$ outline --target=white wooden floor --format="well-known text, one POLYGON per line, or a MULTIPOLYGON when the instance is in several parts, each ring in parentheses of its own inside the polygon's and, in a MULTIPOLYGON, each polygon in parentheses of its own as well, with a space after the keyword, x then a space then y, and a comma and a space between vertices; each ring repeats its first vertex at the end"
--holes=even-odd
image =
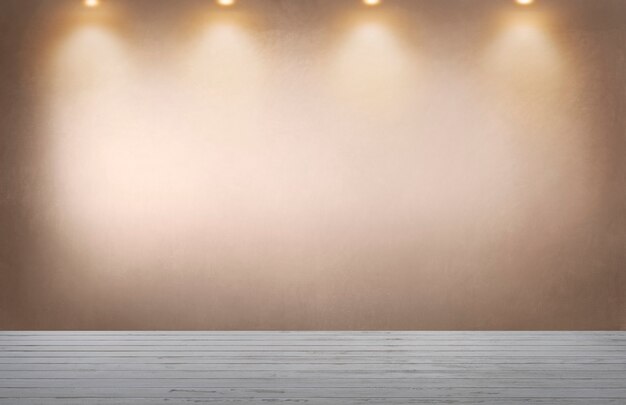
POLYGON ((0 405, 75 405, 112 404, 122 405, 185 404, 260 404, 269 403, 343 405, 366 404, 455 404, 510 405, 527 404, 626 405, 626 333, 612 332, 573 333, 446 332, 160 332, 0 332, 0 405))

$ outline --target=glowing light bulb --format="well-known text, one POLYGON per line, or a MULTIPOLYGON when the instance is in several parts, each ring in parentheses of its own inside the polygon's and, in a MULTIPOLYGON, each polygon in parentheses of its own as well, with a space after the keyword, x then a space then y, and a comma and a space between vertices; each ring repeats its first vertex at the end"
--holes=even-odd
POLYGON ((516 0, 516 3, 520 5, 529 5, 533 4, 535 0, 516 0))
POLYGON ((97 7, 100 3, 100 1, 98 0, 84 0, 84 5, 91 8, 97 7))
POLYGON ((364 4, 370 6, 375 6, 380 4, 381 2, 381 0, 363 0, 364 4))
POLYGON ((222 6, 230 6, 234 5, 236 0, 217 0, 217 3, 222 6))

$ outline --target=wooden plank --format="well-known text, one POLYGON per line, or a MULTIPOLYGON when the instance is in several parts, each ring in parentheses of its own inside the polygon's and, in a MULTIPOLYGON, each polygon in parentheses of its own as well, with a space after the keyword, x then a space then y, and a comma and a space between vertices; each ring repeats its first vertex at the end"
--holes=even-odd
POLYGON ((563 378, 537 379, 500 378, 481 379, 469 377, 467 378, 320 378, 315 379, 299 378, 287 378, 278 380, 273 378, 233 378, 229 379, 217 378, 209 379, 187 378, 172 378, 168 379, 158 378, 130 379, 104 378, 32 379, 0 379, 0 388, 153 388, 259 388, 264 389, 279 388, 372 388, 376 387, 397 388, 427 387, 444 388, 542 388, 624 388, 624 379, 563 378))
POLYGON ((290 376, 295 373, 303 375, 321 375, 325 373, 337 376, 341 375, 404 376, 412 376, 420 374, 427 374, 441 376, 467 376, 473 373, 477 377, 492 378, 500 373, 521 377, 527 376, 541 378, 552 376, 558 377, 619 378, 626 378, 626 370, 622 367, 616 367, 612 365, 594 366, 583 364, 562 365, 558 364, 479 364, 475 365, 469 364, 412 364, 358 363, 290 364, 272 363, 250 364, 245 363, 233 364, 197 364, 189 365, 184 363, 152 364, 117 364, 82 364, 78 365, 60 364, 40 364, 8 365, 0 370, 0 378, 44 378, 107 377, 116 376, 120 378, 139 377, 153 377, 212 378, 225 374, 247 376, 253 375, 290 376))
POLYGON ((391 398, 479 398, 572 398, 576 399, 587 398, 598 398, 617 399, 626 398, 626 388, 531 388, 456 388, 452 387, 436 388, 425 388, 421 387, 401 388, 374 387, 360 388, 326 388, 322 389, 306 388, 277 388, 273 389, 245 388, 191 388, 173 389, 160 387, 155 388, 31 388, 4 388, 0 390, 0 398, 88 398, 92 397, 113 398, 226 398, 255 398, 259 400, 270 398, 314 398, 318 397, 333 398, 366 398, 370 397, 391 398))
POLYGON ((604 336, 617 335, 623 335, 625 331, 601 331, 597 330, 581 331, 566 330, 562 331, 510 331, 506 330, 496 331, 448 331, 426 330, 422 331, 400 330, 352 330, 348 331, 334 330, 312 330, 308 331, 286 330, 275 331, 271 330, 223 330, 219 331, 187 330, 176 331, 172 330, 152 331, 146 330, 100 331, 78 330, 55 330, 49 331, 31 330, 15 331, 7 330, 0 333, 7 335, 84 335, 88 336, 105 335, 159 335, 182 336, 191 334, 198 335, 211 335, 215 336, 222 335, 265 335, 269 334, 278 335, 341 335, 345 336, 356 335, 392 335, 396 336, 409 335, 438 335, 451 336, 474 335, 492 335, 496 336, 509 335, 519 336, 530 335, 536 336, 567 335, 579 336, 600 335, 604 336))
POLYGON ((513 346, 486 346, 462 345, 453 346, 443 345, 377 344, 343 345, 328 344, 324 345, 312 344, 308 345, 300 344, 266 344, 258 343, 251 345, 224 345, 200 344, 192 345, 183 344, 173 345, 128 345, 124 344, 98 345, 10 345, 0 345, 0 353, 27 352, 118 352, 122 351, 143 352, 175 352, 256 351, 276 351, 280 352, 293 351, 345 351, 349 350, 362 351, 380 351, 384 352, 392 350, 396 351, 433 352, 443 353, 452 352, 473 352, 480 351, 513 353, 517 352, 530 353, 538 352, 561 353, 590 353, 588 352, 626 354, 626 346, 599 345, 579 346, 553 346, 549 345, 533 346, 517 345, 513 346))
MULTIPOLYGON (((327 405, 410 405, 417 404, 422 405, 426 404, 433 405, 624 405, 623 399, 565 399, 553 398, 547 399, 523 398, 505 398, 491 399, 453 398, 442 399, 436 398, 420 399, 406 398, 398 399, 388 398, 371 397, 367 398, 314 398, 268 399, 263 403, 282 404, 327 405)), ((245 405, 258 404, 253 396, 252 398, 210 399, 211 398, 194 399, 150 398, 152 399, 136 398, 113 399, 109 398, 83 398, 75 399, 70 398, 56 399, 52 398, 36 399, 0 399, 0 405, 193 405, 202 404, 225 405, 245 405)))
POLYGON ((584 341, 591 339, 609 339, 626 340, 626 332, 566 332, 526 333, 504 332, 459 332, 441 333, 411 332, 284 332, 154 332, 33 332, 26 333, 20 332, 0 332, 0 339, 92 339, 96 338, 107 339, 141 339, 145 338, 156 339, 216 339, 220 340, 245 339, 250 340, 259 339, 264 340, 287 339, 393 339, 450 340, 508 340, 529 340, 538 339, 584 341))
POLYGON ((444 337, 451 338, 473 336, 515 337, 534 336, 548 337, 555 336, 565 336, 583 338, 590 336, 622 336, 626 331, 609 331, 605 332, 599 331, 558 331, 528 332, 502 331, 457 331, 453 332, 439 331, 274 331, 270 330, 264 331, 247 331, 243 330, 223 331, 54 331, 43 331, 0 331, 0 335, 15 336, 123 336, 169 336, 173 337, 202 336, 220 337, 231 336, 242 336, 249 337, 273 335, 278 336, 290 336, 294 337, 311 336, 319 337, 324 336, 339 336, 343 337, 362 336, 378 336, 405 337, 409 336, 432 337, 444 337))
POLYGON ((438 403, 455 404, 588 404, 626 404, 626 334, 621 332, 310 332, 136 332, 0 332, 0 405, 64 404, 167 404, 212 403, 255 404, 260 401, 314 404, 387 404, 438 403))
POLYGON ((156 369, 150 370, 140 367, 128 370, 104 370, 96 369, 53 371, 24 370, 8 371, 0 371, 0 379, 9 379, 38 378, 44 379, 59 378, 205 378, 316 378, 330 377, 335 378, 415 378, 419 377, 428 378, 494 378, 506 376, 513 378, 617 378, 626 379, 626 371, 599 370, 590 371, 583 368, 576 370, 559 369, 551 370, 523 369, 517 370, 488 368, 477 368, 477 370, 457 368, 440 369, 400 368, 385 368, 352 366, 316 368, 294 367, 284 367, 280 369, 262 369, 250 370, 243 365, 229 369, 199 370, 156 369))
POLYGON ((159 357, 177 357, 181 358, 190 357, 211 357, 219 354, 228 355, 246 354, 252 356, 272 353, 276 355, 285 354, 296 356, 313 356, 319 354, 343 354, 355 356, 371 356, 377 354, 382 356, 396 354, 417 357, 432 357, 434 353, 441 358, 501 357, 516 357, 531 358, 552 357, 556 356, 565 358, 569 357, 586 358, 613 358, 626 355, 622 353, 594 350, 586 351, 582 350, 526 351, 494 351, 488 350, 454 351, 454 350, 431 352, 401 349, 380 349, 358 350, 340 349, 328 350, 303 348, 299 350, 293 349, 272 349, 258 348, 260 349, 222 350, 223 349, 178 351, 172 350, 164 351, 136 351, 132 350, 122 351, 74 351, 70 350, 56 351, 12 351, 0 352, 0 359, 39 358, 61 358, 68 359, 74 357, 140 357, 144 358, 159 357))
POLYGON ((317 340, 299 340, 237 341, 233 340, 227 341, 203 340, 162 340, 141 339, 137 340, 122 340, 92 341, 77 340, 55 341, 34 340, 6 341, 0 342, 0 346, 7 349, 51 346, 55 348, 60 348, 70 346, 108 346, 115 347, 119 346, 146 347, 156 346, 173 347, 192 347, 196 346, 225 347, 253 347, 257 346, 270 347, 280 347, 284 346, 295 347, 309 346, 326 347, 357 347, 380 346, 391 347, 404 346, 417 349, 444 346, 450 349, 480 348, 485 349, 507 349, 512 350, 523 349, 546 350, 553 349, 557 350, 564 349, 596 348, 600 350, 609 349, 615 349, 622 350, 626 349, 626 341, 583 341, 575 342, 538 340, 528 341, 478 341, 474 340, 456 341, 436 341, 428 342, 421 340, 377 340, 373 341, 367 340, 327 340, 323 341, 317 340))
POLYGON ((513 357, 495 356, 473 357, 441 357, 434 353, 429 356, 417 356, 397 354, 374 354, 367 356, 356 356, 349 354, 324 353, 313 355, 297 355, 274 353, 263 353, 251 355, 246 353, 222 355, 218 354, 181 359, 176 357, 138 357, 118 356, 96 357, 85 356, 68 358, 46 357, 0 358, 0 364, 14 365, 43 364, 66 364, 71 365, 94 364, 179 364, 183 363, 199 367, 205 364, 218 364, 241 363, 256 364, 281 363, 285 364, 294 363, 342 363, 359 364, 376 363, 399 364, 472 364, 535 364, 539 365, 562 364, 588 365, 595 364, 611 364, 626 365, 626 359, 620 356, 606 357, 563 357, 555 356, 525 357, 521 356, 513 357))

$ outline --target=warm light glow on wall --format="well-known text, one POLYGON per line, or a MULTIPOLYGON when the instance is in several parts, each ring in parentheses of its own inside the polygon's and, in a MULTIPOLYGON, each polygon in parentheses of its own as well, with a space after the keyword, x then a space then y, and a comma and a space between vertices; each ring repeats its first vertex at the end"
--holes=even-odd
POLYGON ((86 6, 91 8, 96 7, 100 4, 99 0, 84 0, 85 7, 86 6))
POLYGON ((381 2, 381 0, 363 0, 364 4, 368 5, 369 6, 375 6, 380 4, 381 2))
POLYGON ((533 4, 535 0, 516 0, 517 3, 521 5, 529 5, 533 4))
POLYGON ((235 4, 236 0, 217 0, 217 3, 222 6, 231 6, 235 4))
POLYGON ((215 12, 202 21, 195 21, 189 28, 193 33, 179 42, 170 61, 155 68, 151 59, 128 53, 128 42, 119 36, 120 27, 89 18, 80 21, 59 39, 47 74, 51 91, 47 100, 50 174, 58 214, 67 218, 64 229, 68 234, 81 239, 85 245, 95 246, 107 233, 106 229, 117 229, 124 244, 135 249, 155 246, 170 234, 184 234, 206 219, 205 227, 214 230, 221 222, 214 214, 234 200, 247 198, 232 182, 253 187, 266 181, 261 171, 255 170, 252 150, 258 150, 263 138, 257 136, 261 121, 259 113, 265 73, 262 56, 248 29, 247 19, 238 14, 215 12), (159 229, 136 224, 158 224, 159 229), (139 98, 141 103, 130 101, 139 98))
POLYGON ((558 38, 558 21, 552 13, 506 11, 501 17, 498 27, 491 34, 491 41, 485 48, 482 69, 484 75, 483 90, 490 99, 498 101, 492 106, 499 116, 505 117, 509 133, 513 134, 516 141, 516 153, 525 163, 518 166, 520 178, 542 178, 542 172, 550 171, 560 182, 551 184, 548 180, 538 182, 533 193, 519 193, 517 201, 540 201, 547 206, 553 203, 555 208, 561 204, 560 197, 552 192, 557 187, 561 193, 576 197, 577 204, 555 209, 551 219, 559 222, 563 228, 574 225, 580 218, 586 218, 594 202, 593 192, 587 193, 582 190, 593 190, 594 186, 586 174, 593 170, 586 166, 590 161, 585 148, 580 147, 581 140, 588 135, 585 129, 586 123, 574 116, 568 116, 569 101, 578 99, 581 81, 563 45, 558 38))
POLYGON ((553 86, 562 81, 560 69, 562 68, 564 61, 558 48, 550 33, 550 25, 548 19, 542 14, 512 13, 503 17, 500 27, 493 35, 493 39, 487 50, 486 68, 506 80, 519 90, 523 88, 536 87, 535 91, 549 86, 553 86))
MULTIPOLYGON (((562 1, 553 7, 519 7, 512 0, 487 2, 463 24, 438 24, 446 12, 455 17, 455 2, 382 1, 382 7, 369 7, 361 0, 330 1, 267 0, 219 7, 217 0, 171 1, 100 1, 100 8, 88 9, 86 1, 40 2, 53 12, 36 12, 45 24, 30 23, 39 43, 25 54, 29 105, 18 118, 27 122, 24 148, 40 174, 32 194, 40 210, 29 221, 41 221, 41 244, 54 260, 36 265, 70 297, 78 291, 89 298, 83 319, 118 308, 111 316, 136 320, 166 311, 186 325, 195 317, 201 326, 264 326, 264 318, 304 326, 338 313, 337 321, 363 309, 363 323, 373 314, 392 316, 401 308, 409 319, 423 307, 438 327, 438 312, 445 309, 456 315, 490 287, 507 270, 511 287, 476 305, 493 305, 519 290, 520 277, 530 270, 549 275, 556 259, 567 273, 575 258, 561 258, 569 239, 587 240, 582 223, 590 218, 606 159, 603 126, 620 105, 597 102, 607 87, 593 80, 605 73, 604 47, 593 59, 587 54, 597 40, 576 41, 587 32, 556 26, 562 1), (446 294, 451 289, 462 298, 450 306, 446 294), (394 296, 400 290, 398 306, 385 313, 394 296), (244 319, 231 324, 230 313, 244 319), (579 92, 584 85, 598 90, 579 92)), ((559 284, 547 286, 546 296, 559 284)), ((380 327, 396 326, 383 320, 380 327)))
POLYGON ((108 221, 140 215, 141 207, 133 203, 133 184, 128 182, 141 171, 138 156, 134 156, 135 165, 129 159, 129 144, 124 141, 137 125, 139 116, 137 106, 122 105, 136 91, 135 73, 123 39, 117 36, 115 26, 88 24, 79 24, 60 40, 53 58, 49 61, 48 84, 50 91, 47 99, 50 166, 48 171, 56 194, 50 198, 59 204, 59 215, 69 215, 66 230, 83 238, 90 237, 108 221), (98 185, 87 192, 83 188, 87 184, 98 185))
MULTIPOLYGON (((230 105, 238 114, 247 114, 252 112, 244 110, 250 106, 250 97, 255 99, 260 95, 257 91, 258 87, 263 81, 264 70, 262 60, 259 51, 248 30, 245 22, 229 15, 218 15, 199 25, 186 47, 181 47, 181 54, 179 58, 183 66, 185 78, 190 79, 189 89, 194 89, 198 91, 198 102, 204 100, 203 104, 210 102, 217 102, 216 108, 223 108, 230 105), (212 94, 217 97, 207 99, 206 94, 212 94)), ((231 117, 233 121, 239 121, 235 118, 231 117)))
POLYGON ((395 110, 401 110, 404 97, 407 93, 407 87, 411 81, 409 57, 401 42, 394 27, 386 20, 377 16, 360 16, 342 33, 343 37, 339 42, 336 50, 332 55, 333 70, 332 74, 335 92, 346 103, 358 108, 365 108, 383 116, 395 110))

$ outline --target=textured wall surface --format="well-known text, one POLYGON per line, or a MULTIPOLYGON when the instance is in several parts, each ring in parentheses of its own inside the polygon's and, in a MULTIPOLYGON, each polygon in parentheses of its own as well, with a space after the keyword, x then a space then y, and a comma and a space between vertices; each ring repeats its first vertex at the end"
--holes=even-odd
MULTIPOLYGON (((619 294, 621 298, 622 316, 622 330, 626 330, 626 158, 622 152, 618 171, 619 175, 616 177, 615 188, 617 197, 615 209, 616 217, 614 228, 616 230, 615 235, 615 245, 616 251, 621 251, 622 255, 615 264, 620 278, 620 287, 619 294)), ((626 30, 622 30, 620 43, 623 45, 616 50, 619 59, 618 68, 619 73, 617 87, 621 93, 619 100, 618 115, 620 121, 622 137, 622 142, 619 150, 623 152, 626 151, 626 113, 626 75, 626 35, 626 30)))
POLYGON ((101 8, 85 9, 78 0, 0 0, 0 329, 626 329, 626 2, 619 0, 539 0, 533 7, 520 7, 507 0, 386 0, 381 7, 369 8, 354 0, 240 0, 235 8, 221 9, 208 0, 104 0, 101 8))

